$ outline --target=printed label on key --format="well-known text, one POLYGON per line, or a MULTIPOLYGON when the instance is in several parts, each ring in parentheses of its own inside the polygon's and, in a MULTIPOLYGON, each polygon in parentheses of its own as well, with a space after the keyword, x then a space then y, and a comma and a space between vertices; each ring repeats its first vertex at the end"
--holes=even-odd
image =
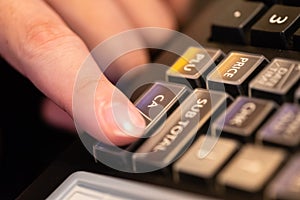
POLYGON ((251 116, 255 111, 257 106, 256 105, 254 102, 248 102, 244 104, 240 109, 229 121, 229 123, 230 125, 240 127, 244 125, 244 124, 251 116))
POLYGON ((241 95, 248 95, 248 84, 252 79, 268 62, 266 58, 262 55, 251 54, 247 53, 239 52, 232 52, 207 76, 207 87, 212 90, 225 91, 234 97, 241 95))
POLYGON ((300 18, 300 7, 290 6, 276 4, 271 7, 268 10, 251 28, 251 32, 250 34, 251 40, 251 44, 255 46, 271 47, 274 48, 286 49, 290 47, 289 41, 293 33, 299 28, 300 18))
POLYGON ((189 123, 197 117, 199 118, 200 109, 204 109, 204 105, 205 107, 208 102, 208 99, 204 98, 205 99, 199 98, 197 101, 184 115, 185 120, 181 120, 176 123, 170 130, 168 134, 166 134, 162 140, 155 146, 153 148, 150 152, 165 151, 168 146, 172 144, 172 142, 176 139, 178 135, 182 133, 187 126, 191 124, 189 123))
POLYGON ((184 85, 166 83, 160 82, 156 82, 149 90, 138 99, 137 99, 135 103, 136 107, 140 110, 142 114, 146 119, 148 123, 149 123, 154 120, 155 120, 170 111, 172 111, 172 107, 177 103, 179 103, 180 99, 181 99, 187 96, 188 92, 187 88, 184 85))
POLYGON ((289 147, 297 146, 300 142, 300 107, 297 105, 289 103, 285 103, 285 104, 280 107, 280 108, 258 132, 257 136, 258 140, 266 141, 270 143, 273 143, 285 146, 291 146, 289 147))
POLYGON ((176 73, 176 72, 182 74, 193 76, 198 73, 199 73, 199 70, 203 64, 209 60, 209 55, 202 49, 201 49, 194 47, 190 47, 175 63, 171 66, 170 71, 176 73))
POLYGON ((285 23, 288 19, 288 16, 286 16, 283 18, 279 16, 278 17, 275 13, 274 16, 273 14, 269 20, 270 23, 273 24, 281 24, 285 23))
POLYGON ((140 168, 160 168, 169 164, 177 157, 179 153, 184 151, 186 146, 192 142, 192 138, 196 136, 197 132, 201 129, 210 118, 212 114, 218 110, 222 105, 225 109, 225 103, 227 102, 228 94, 214 91, 210 91, 202 89, 196 89, 174 112, 165 122, 160 129, 155 132, 152 137, 147 139, 136 152, 133 156, 133 160, 137 170, 140 168))
POLYGON ((200 87, 205 88, 205 82, 207 74, 224 58, 224 54, 221 50, 217 49, 202 49, 194 47, 189 47, 186 51, 169 69, 166 73, 168 81, 173 82, 187 84, 187 82, 194 88, 200 87))
POLYGON ((260 65, 261 63, 264 59, 264 57, 262 56, 233 52, 222 62, 220 63, 214 72, 213 72, 209 75, 209 79, 230 81, 231 82, 243 81, 246 77, 247 79, 247 74, 252 73, 253 69, 260 65))
POLYGON ((300 76, 300 62, 282 59, 274 59, 262 72, 258 74, 258 75, 250 84, 250 88, 253 89, 258 89, 266 91, 271 91, 277 93, 285 93, 299 80, 300 76))
POLYGON ((227 73, 224 73, 223 77, 230 79, 234 77, 242 67, 246 65, 245 64, 250 60, 247 58, 240 57, 239 60, 234 63, 226 72, 227 73))
POLYGON ((213 131, 218 132, 222 132, 227 134, 231 134, 237 136, 248 137, 252 135, 260 126, 274 109, 275 107, 275 103, 271 101, 261 99, 245 97, 238 97, 230 106, 225 113, 222 114, 216 121, 213 126, 213 131), (224 121, 224 126, 223 124, 224 121))

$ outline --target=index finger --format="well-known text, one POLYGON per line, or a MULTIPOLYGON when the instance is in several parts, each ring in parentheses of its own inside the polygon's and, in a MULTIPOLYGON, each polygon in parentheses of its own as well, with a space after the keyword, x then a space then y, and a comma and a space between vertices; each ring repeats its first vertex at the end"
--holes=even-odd
MULTIPOLYGON (((71 31, 56 13, 42 1, 38 0, 30 0, 24 1, 12 0, 0 1, 0 26, 4 28, 0 33, 0 51, 3 55, 13 66, 27 77, 47 96, 71 115, 73 115, 72 104, 73 91, 78 71, 80 70, 81 65, 89 55, 89 51, 81 39, 71 31)), ((92 130, 91 133, 96 139, 104 139, 104 135, 115 144, 125 144, 136 139, 127 133, 127 129, 122 129, 114 119, 111 119, 111 107, 107 106, 110 102, 112 94, 117 90, 108 80, 102 77, 101 82, 104 91, 97 90, 96 96, 100 96, 101 104, 95 104, 95 115, 96 119, 90 121, 88 116, 83 115, 79 123, 84 124, 84 130, 92 130), (108 117, 98 116, 104 112, 108 117)), ((130 130, 141 134, 145 122, 136 110, 130 109, 132 115, 136 117, 135 122, 127 121, 131 125, 130 130)), ((119 102, 130 107, 134 107, 124 96, 120 95, 119 102)), ((96 74, 87 78, 86 83, 98 81, 99 77, 96 74)))

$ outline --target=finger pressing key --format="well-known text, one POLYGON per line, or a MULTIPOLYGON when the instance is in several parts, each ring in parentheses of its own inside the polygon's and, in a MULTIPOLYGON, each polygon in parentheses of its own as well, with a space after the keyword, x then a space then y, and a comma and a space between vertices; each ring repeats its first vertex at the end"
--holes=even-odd
MULTIPOLYGON (((74 116, 72 106, 74 85, 76 81, 77 76, 82 64, 90 54, 83 41, 73 32, 72 32, 55 12, 46 4, 42 1, 36 0, 21 1, 13 0, 6 1, 0 1, 0 26, 4 28, 0 33, 0 52, 15 68, 27 77, 47 96, 72 116, 74 116)), ((142 132, 144 125, 143 119, 124 95, 118 95, 118 103, 123 105, 127 113, 123 114, 132 116, 123 124, 116 120, 122 121, 122 115, 117 119, 112 116, 113 110, 110 102, 112 94, 116 93, 120 93, 103 75, 99 82, 99 73, 94 76, 88 76, 82 84, 77 85, 82 93, 85 89, 84 84, 101 83, 101 87, 98 87, 95 94, 96 98, 91 105, 85 105, 78 108, 77 112, 82 113, 81 117, 75 120, 85 130, 90 130, 90 134, 95 138, 105 140, 109 139, 113 143, 121 145, 136 139, 128 133, 134 132, 137 135, 142 132), (85 115, 85 111, 86 107, 93 111, 93 115, 89 116, 85 115), (105 88, 105 90, 100 89, 105 88)), ((79 98, 85 99, 84 95, 79 98)), ((95 68, 99 70, 95 63, 95 68)))

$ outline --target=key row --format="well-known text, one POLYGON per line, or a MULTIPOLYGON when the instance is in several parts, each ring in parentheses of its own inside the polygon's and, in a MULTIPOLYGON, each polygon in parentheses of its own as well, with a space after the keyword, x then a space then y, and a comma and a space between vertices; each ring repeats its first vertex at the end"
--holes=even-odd
MULTIPOLYGON (((252 98, 244 96, 238 96, 230 106, 231 98, 224 93, 226 101, 221 99, 212 91, 202 90, 196 89, 189 99, 198 95, 202 96, 202 101, 203 105, 198 105, 200 107, 207 103, 205 113, 201 115, 202 120, 209 112, 216 112, 214 107, 217 102, 226 103, 226 106, 222 108, 221 112, 226 111, 213 124, 212 129, 213 135, 220 135, 232 137, 245 142, 252 142, 254 138, 254 134, 258 131, 257 137, 260 142, 276 144, 282 146, 293 148, 298 146, 300 141, 300 134, 296 134, 300 129, 298 125, 300 121, 300 112, 298 104, 284 103, 274 115, 279 105, 274 100, 267 100, 259 98, 252 98), (267 120, 272 114, 273 116, 268 122, 267 120), (265 122, 265 126, 262 129, 261 127, 265 122), (210 104, 214 101, 214 105, 210 104)), ((182 107, 183 102, 190 92, 184 85, 175 84, 166 82, 157 82, 150 87, 140 98, 136 100, 135 104, 145 118, 147 123, 147 138, 154 133, 150 130, 156 131, 159 127, 172 113, 178 105, 182 107)), ((196 110, 197 106, 195 104, 193 111, 189 111, 190 117, 196 110)), ((180 109, 175 116, 179 119, 181 116, 178 112, 183 112, 180 109)), ((186 100, 191 104, 193 100, 186 100)), ((170 121, 176 121, 175 118, 170 121)), ((163 129, 158 130, 163 132, 163 129)), ((178 124, 184 124, 183 122, 178 124)), ((199 128, 199 123, 197 127, 199 128)))
MULTIPOLYGON (((280 84, 280 89, 284 88, 289 94, 298 84, 300 73, 296 70, 299 66, 299 62, 285 59, 274 59, 271 63, 261 55, 257 55, 240 52, 233 52, 226 56, 221 50, 201 49, 190 47, 174 64, 167 72, 167 79, 171 82, 157 82, 153 84, 134 102, 146 120, 147 127, 143 138, 128 146, 121 148, 97 142, 93 147, 94 155, 96 159, 118 170, 130 172, 145 172, 162 169, 171 169, 174 174, 174 179, 180 184, 184 184, 186 176, 201 181, 208 181, 212 183, 214 192, 220 185, 222 195, 230 194, 232 189, 247 192, 262 194, 269 181, 275 172, 287 158, 286 151, 297 151, 299 146, 300 119, 299 106, 295 104, 285 103, 279 107, 274 101, 245 96, 246 92, 255 87, 248 86, 258 77, 262 77, 260 83, 269 87, 280 84), (199 144, 197 153, 190 156, 200 160, 210 159, 211 168, 205 170, 210 173, 210 177, 197 167, 198 171, 190 171, 177 166, 180 161, 194 148, 189 146, 199 144), (221 154, 212 152, 218 151, 217 145, 226 140, 226 144, 221 154), (250 180, 240 180, 238 175, 233 177, 232 173, 244 173, 250 180), (272 157, 268 164, 268 169, 261 171, 261 166, 265 165, 265 157, 272 157), (248 143, 244 147, 240 148, 242 142, 254 142, 268 144, 263 146, 248 143), (190 84, 196 87, 192 93, 190 89, 190 84), (224 75, 228 79, 225 86, 223 79, 224 75), (253 155, 262 155, 258 159, 253 155), (229 95, 225 92, 235 91, 229 95), (221 156, 222 158, 215 159, 216 156, 221 156), (234 102, 231 96, 235 96, 234 102), (246 167, 252 163, 252 167, 246 167), (206 136, 201 135, 206 132, 206 136), (287 148, 277 148, 283 146, 287 148), (202 88, 214 89, 207 90, 202 88)), ((286 177, 276 179, 272 187, 268 186, 268 196, 274 195, 275 189, 286 177)), ((275 91, 266 90, 273 94, 275 91)), ((290 181, 296 186, 297 182, 290 181)), ((287 93, 282 94, 284 98, 287 93)))
MULTIPOLYGON (((252 98, 245 96, 239 96, 231 103, 232 99, 224 93, 220 93, 212 91, 197 89, 184 101, 189 91, 182 85, 158 82, 156 83, 135 102, 143 115, 149 120, 147 126, 148 131, 145 137, 149 137, 155 133, 157 135, 163 135, 171 129, 158 129, 162 122, 168 125, 176 127, 176 122, 182 120, 177 123, 185 128, 189 126, 197 127, 198 131, 204 125, 207 120, 206 115, 210 118, 212 135, 219 136, 217 135, 229 136, 244 142, 253 142, 256 132, 258 132, 256 138, 259 142, 292 148, 298 148, 300 141, 300 113, 300 108, 298 104, 286 103, 279 107, 276 101, 257 98, 252 98), (197 123, 190 123, 194 121, 189 120, 189 124, 184 122, 188 120, 182 118, 182 113, 187 112, 186 116, 188 116, 197 123), (168 94, 170 88, 179 88, 173 91, 173 95, 168 94), (179 106, 176 112, 173 114, 174 107, 179 106), (183 110, 186 107, 193 109, 187 111, 183 110), (173 115, 171 120, 168 117, 173 115), (150 117, 150 113, 155 114, 150 117), (156 89, 160 86, 160 90, 156 89), (189 106, 185 106, 188 102, 189 106), (223 103, 224 107, 220 107, 223 103), (197 114, 201 115, 201 118, 197 114)), ((153 137, 146 142, 153 144, 153 137)), ((158 146, 153 149, 165 148, 165 146, 158 146)), ((208 128, 201 130, 207 132, 208 128)))
POLYGON ((239 151, 240 144, 235 140, 224 138, 220 138, 209 154, 205 158, 199 157, 199 151, 202 147, 205 140, 205 136, 201 136, 192 146, 172 167, 174 180, 177 184, 186 185, 190 183, 197 183, 197 191, 208 194, 217 196, 223 199, 234 199, 242 197, 248 199, 298 199, 300 195, 300 187, 299 183, 300 177, 300 152, 294 154, 291 159, 287 159, 287 153, 283 150, 279 148, 248 144, 244 145, 239 151))
POLYGON ((291 102, 298 98, 298 94, 296 91, 299 85, 300 79, 300 61, 277 58, 273 59, 271 62, 262 55, 253 54, 241 52, 231 52, 225 58, 225 54, 220 50, 210 49, 202 49, 194 47, 190 47, 170 68, 167 72, 167 80, 170 82, 174 82, 184 84, 188 82, 190 87, 199 87, 226 92, 232 96, 235 97, 242 95, 261 98, 267 98, 275 101, 279 104, 286 102, 291 102))
MULTIPOLYGON (((153 130, 157 132, 157 135, 163 134, 164 129, 157 130, 162 123, 170 124, 175 127, 175 122, 179 120, 185 106, 184 101, 191 103, 188 107, 194 108, 186 115, 196 117, 196 114, 201 114, 201 120, 206 120, 205 116, 212 112, 208 117, 214 117, 211 119, 212 129, 212 135, 218 135, 229 136, 245 142, 252 142, 254 138, 254 134, 258 131, 258 137, 260 142, 270 143, 288 147, 298 147, 300 140, 300 134, 296 134, 300 129, 299 123, 300 117, 299 105, 285 102, 275 114, 273 113, 277 110, 278 106, 274 99, 269 100, 244 96, 238 96, 230 106, 232 99, 225 93, 216 93, 212 90, 205 90, 197 89, 185 100, 190 92, 187 87, 183 85, 164 82, 157 82, 150 87, 140 98, 136 100, 135 104, 145 118, 147 123, 147 138, 153 134, 153 130), (226 106, 221 109, 215 109, 216 104, 221 102, 226 106), (172 119, 167 119, 179 105, 179 108, 172 119), (223 114, 216 120, 214 116, 223 112, 223 114), (202 108, 201 113, 196 113, 198 107, 202 108), (201 105, 195 104, 197 98, 201 105), (271 115, 274 115, 267 123, 266 122, 271 115), (265 126, 262 129, 261 127, 265 122, 265 126), (223 100, 219 95, 223 96, 223 100)), ((204 123, 198 123, 195 127, 199 129, 204 123)), ((182 119, 180 124, 184 126, 189 125, 184 123, 185 119, 182 119)), ((151 138, 148 142, 153 143, 151 138)))
MULTIPOLYGON (((185 78, 189 76, 188 83, 193 82, 197 87, 201 87, 204 82, 208 88, 214 90, 197 89, 191 94, 189 89, 186 85, 172 83, 160 82, 155 83, 134 102, 146 120, 147 126, 144 136, 135 143, 125 148, 125 152, 121 149, 110 147, 105 148, 99 147, 103 152, 99 153, 100 157, 109 161, 115 156, 117 162, 121 167, 126 166, 128 171, 143 169, 149 165, 144 163, 150 160, 148 152, 156 152, 162 149, 166 150, 165 158, 168 160, 162 161, 164 156, 157 156, 159 164, 148 166, 160 168, 167 165, 183 150, 178 147, 184 147, 200 132, 209 133, 211 129, 213 134, 218 137, 221 133, 224 135, 229 135, 245 142, 252 140, 255 133, 270 114, 274 112, 276 106, 274 102, 279 100, 265 92, 263 98, 271 98, 272 102, 252 98, 240 97, 235 101, 233 106, 228 109, 228 113, 233 116, 225 116, 224 119, 234 117, 224 124, 221 118, 221 126, 215 124, 212 130, 210 126, 221 113, 225 111, 232 100, 231 96, 245 95, 249 84, 259 82, 262 86, 266 86, 266 92, 273 94, 275 90, 269 90, 270 84, 266 84, 269 78, 273 88, 275 79, 280 85, 279 89, 285 88, 282 97, 286 99, 286 94, 299 83, 299 62, 290 60, 276 59, 267 66, 268 61, 263 56, 237 52, 233 52, 224 58, 224 54, 219 50, 207 50, 191 47, 170 68, 167 72, 167 78, 171 81, 182 83, 187 83, 185 78), (132 154, 132 152, 147 153, 141 157, 132 154), (223 76, 229 80, 224 84, 223 76), (260 81, 250 80, 258 77, 260 81), (262 69, 262 66, 266 67, 259 73, 258 71, 262 69), (288 72, 286 76, 282 71, 288 72), (225 92, 231 93, 229 97, 225 92), (172 152, 175 146, 176 151, 172 152), (217 62, 221 62, 216 66, 217 62), (123 159, 119 159, 120 155, 123 159)), ((296 141, 295 145, 290 145, 279 143, 279 145, 292 147, 297 145, 299 142, 296 133, 293 137, 287 138, 288 134, 282 134, 286 140, 281 139, 276 135, 276 131, 269 136, 261 131, 260 137, 262 142, 276 144, 273 140, 289 142, 288 139, 296 141)), ((296 125, 295 131, 299 130, 296 125)), ((95 156, 98 157, 97 151, 95 156)))
MULTIPOLYGON (((108 152, 100 152, 98 156, 103 157, 106 153, 109 160, 112 156, 121 157, 127 161, 120 166, 127 164, 129 170, 133 170, 136 172, 147 170, 151 171, 167 166, 171 163, 183 152, 188 148, 189 144, 202 133, 214 136, 217 142, 219 136, 233 138, 241 142, 255 142, 269 144, 275 146, 286 147, 286 149, 295 150, 299 147, 300 139, 300 108, 298 104, 286 103, 279 107, 274 101, 240 96, 233 101, 226 93, 216 91, 201 89, 196 89, 183 100, 179 100, 183 97, 175 93, 172 98, 166 98, 160 90, 156 90, 158 84, 162 87, 163 83, 157 83, 142 96, 142 99, 137 100, 141 112, 146 111, 143 115, 147 115, 154 112, 155 116, 147 116, 151 120, 147 126, 144 135, 136 142, 126 147, 124 152, 120 149, 102 148, 100 143, 98 148, 108 152), (169 105, 175 103, 179 106, 174 110, 169 105), (159 101, 152 103, 158 99, 159 101)), ((212 147, 215 145, 207 143, 212 147)), ((171 85, 166 84, 165 88, 171 85)), ((181 89, 176 92, 185 90, 181 89)))
MULTIPOLYGON (((201 182, 210 182, 214 185, 210 189, 212 193, 217 192, 221 195, 231 194, 231 190, 237 189, 247 193, 262 195, 266 185, 287 158, 287 148, 272 147, 277 144, 281 146, 293 147, 297 151, 300 140, 300 106, 289 103, 283 104, 278 110, 275 103, 269 100, 246 97, 238 97, 233 103, 226 93, 201 89, 195 89, 167 118, 160 127, 149 126, 145 134, 146 138, 141 139, 135 143, 122 149, 106 145, 100 142, 94 145, 94 156, 99 160, 105 163, 120 165, 114 167, 118 169, 127 167, 127 171, 140 173, 164 169, 168 167, 173 171, 175 181, 180 184, 194 180, 201 182), (270 143, 275 144, 270 146, 249 143, 242 145, 245 138, 255 136, 258 143, 270 143), (236 136, 243 139, 234 140, 227 135, 236 136), (223 188, 218 192, 218 186, 223 188)), ((273 190, 292 174, 288 173, 279 176, 273 184, 268 189, 268 195, 274 195, 273 190)), ((156 95, 151 95, 157 90, 150 90, 145 93, 155 99, 156 95)), ((172 99, 167 100, 171 102, 178 101, 179 95, 175 94, 172 99)), ((289 180, 297 190, 299 186, 297 181, 289 180)), ((292 162, 285 170, 299 166, 292 162)), ((156 104, 169 105, 162 100, 156 104)), ((275 191, 282 195, 289 191, 275 191)), ((208 187, 201 184, 198 187, 208 187)), ((156 84, 163 85, 162 83, 155 83, 153 89, 156 84)), ((150 101, 150 105, 157 105, 150 101)), ((143 99, 149 99, 145 95, 143 99)), ((142 102, 141 98, 136 102, 142 102)))
POLYGON ((213 41, 230 42, 244 44, 248 44, 250 39, 250 43, 255 46, 259 46, 277 48, 285 49, 292 48, 300 50, 299 42, 300 38, 300 7, 281 5, 274 4, 271 8, 267 8, 264 3, 252 1, 234 1, 229 7, 224 8, 224 12, 217 14, 217 16, 214 20, 211 29, 212 33, 211 38, 213 41), (293 43, 293 47, 291 47, 291 43, 293 43))

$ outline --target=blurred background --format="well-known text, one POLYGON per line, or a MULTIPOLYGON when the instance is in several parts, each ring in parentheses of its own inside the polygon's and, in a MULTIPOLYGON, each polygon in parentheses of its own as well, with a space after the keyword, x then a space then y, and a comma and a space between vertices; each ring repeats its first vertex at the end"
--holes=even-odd
POLYGON ((59 130, 52 127, 45 123, 42 118, 40 109, 42 101, 44 97, 30 82, 11 67, 5 61, 0 58, 0 144, 0 200, 15 199, 49 164, 52 161, 74 140, 76 136, 66 131, 59 130))

